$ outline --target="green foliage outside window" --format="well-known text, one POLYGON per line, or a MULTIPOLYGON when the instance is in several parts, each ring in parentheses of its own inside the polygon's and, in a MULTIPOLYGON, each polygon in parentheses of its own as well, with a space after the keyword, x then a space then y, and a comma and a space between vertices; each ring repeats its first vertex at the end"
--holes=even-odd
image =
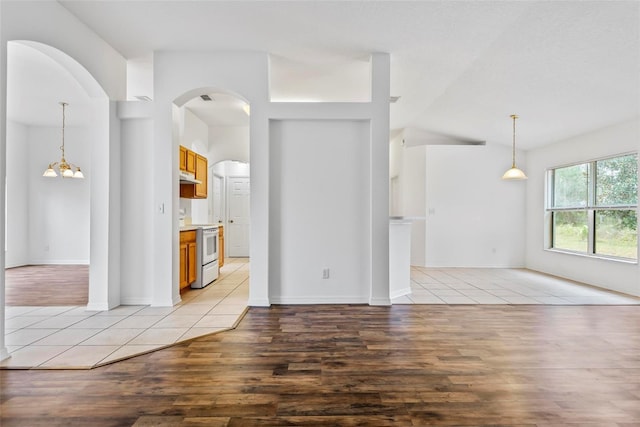
POLYGON ((637 153, 554 169, 550 175, 552 180, 550 206, 553 217, 552 227, 553 247, 558 249, 624 258, 637 259, 637 190, 638 158, 637 153))

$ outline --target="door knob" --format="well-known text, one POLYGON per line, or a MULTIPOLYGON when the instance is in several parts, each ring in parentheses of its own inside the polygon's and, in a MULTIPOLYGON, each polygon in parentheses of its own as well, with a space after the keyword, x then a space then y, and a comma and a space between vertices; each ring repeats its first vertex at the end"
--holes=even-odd
POLYGON ((235 221, 231 220, 228 222, 232 223, 235 221))

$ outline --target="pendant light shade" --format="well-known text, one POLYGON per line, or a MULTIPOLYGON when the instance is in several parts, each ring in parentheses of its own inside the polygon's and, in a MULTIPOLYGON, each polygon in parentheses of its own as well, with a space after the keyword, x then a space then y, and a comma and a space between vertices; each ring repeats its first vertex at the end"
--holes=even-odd
POLYGON ((503 174, 502 179, 504 180, 525 180, 528 178, 524 172, 516 166, 515 155, 516 127, 515 123, 518 116, 514 114, 510 116, 513 121, 513 132, 512 155, 512 167, 503 174))
POLYGON ((43 174, 44 177, 58 177, 55 169, 56 167, 63 178, 76 178, 83 179, 84 175, 81 171, 79 167, 66 161, 65 156, 65 109, 68 104, 65 102, 60 102, 62 109, 62 144, 60 147, 62 154, 61 160, 58 162, 50 163, 43 174))

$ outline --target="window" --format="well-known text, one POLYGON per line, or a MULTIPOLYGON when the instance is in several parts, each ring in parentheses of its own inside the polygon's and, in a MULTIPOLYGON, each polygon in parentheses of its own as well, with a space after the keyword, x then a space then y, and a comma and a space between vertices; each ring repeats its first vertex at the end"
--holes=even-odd
POLYGON ((550 216, 550 247, 554 249, 591 255, 638 260, 637 215, 638 183, 638 154, 627 154, 568 166, 555 168, 548 171, 548 181, 549 185, 547 211, 550 216))

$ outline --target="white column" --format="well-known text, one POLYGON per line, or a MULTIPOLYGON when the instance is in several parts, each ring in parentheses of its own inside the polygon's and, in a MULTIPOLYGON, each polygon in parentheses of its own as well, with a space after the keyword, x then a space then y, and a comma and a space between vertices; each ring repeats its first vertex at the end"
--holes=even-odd
MULTIPOLYGON (((180 302, 180 298, 178 286, 179 262, 178 244, 179 236, 179 228, 177 223, 179 204, 179 181, 178 177, 179 159, 179 149, 177 140, 173 142, 172 123, 172 100, 157 97, 154 103, 154 145, 151 178, 153 182, 154 203, 153 228, 153 261, 154 269, 152 274, 153 288, 152 306, 172 306, 180 302)), ((160 92, 156 87, 156 96, 160 92)))
POLYGON ((101 104, 98 120, 95 125, 102 137, 92 141, 91 154, 91 160, 90 247, 89 293, 87 310, 108 310, 120 304, 120 152, 120 125, 116 110, 116 103, 105 99, 101 104))
POLYGON ((373 53, 372 58, 372 108, 371 131, 371 228, 371 288, 370 305, 390 305, 389 290, 389 131, 390 63, 390 55, 385 53, 373 53))
POLYGON ((5 236, 5 196, 6 190, 5 185, 6 179, 5 175, 6 167, 6 113, 7 57, 7 44, 3 41, 0 45, 0 242, 2 245, 2 250, 0 250, 0 265, 2 269, 0 276, 0 361, 10 356, 9 355, 5 345, 5 276, 4 272, 5 264, 5 252, 4 248, 5 236))
POLYGON ((269 189, 270 182, 269 157, 269 120, 264 105, 251 103, 250 130, 250 165, 251 187, 250 213, 251 217, 250 266, 250 288, 248 305, 253 306, 269 306, 269 209, 270 198, 269 189))

